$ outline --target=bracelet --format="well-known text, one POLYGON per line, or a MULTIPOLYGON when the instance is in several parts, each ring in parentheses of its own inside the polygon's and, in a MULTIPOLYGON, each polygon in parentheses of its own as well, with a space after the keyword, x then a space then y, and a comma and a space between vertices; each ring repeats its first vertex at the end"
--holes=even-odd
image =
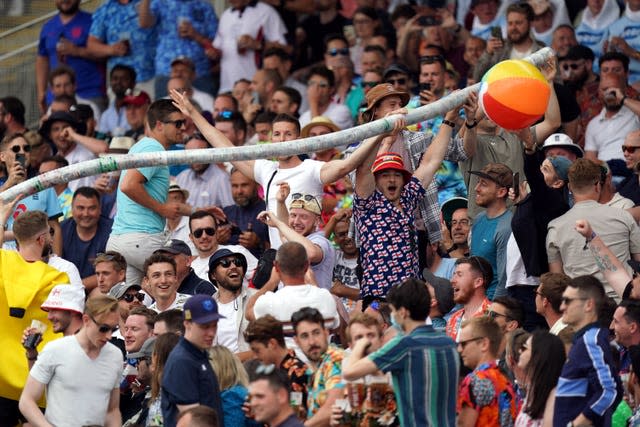
POLYGON ((452 129, 455 128, 456 124, 450 120, 444 119, 442 122, 442 124, 450 126, 452 129))
POLYGON ((589 243, 596 237, 596 234, 593 230, 591 234, 591 235, 585 239, 585 244, 583 248, 583 250, 587 250, 588 248, 589 243))
POLYGON ((478 124, 478 120, 476 119, 474 119, 471 124, 470 124, 465 121, 465 126, 467 129, 471 129, 477 126, 478 124))

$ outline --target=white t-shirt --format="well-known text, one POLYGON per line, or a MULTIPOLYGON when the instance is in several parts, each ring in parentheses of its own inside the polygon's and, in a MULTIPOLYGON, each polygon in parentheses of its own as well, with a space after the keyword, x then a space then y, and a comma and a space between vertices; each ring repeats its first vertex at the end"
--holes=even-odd
MULTIPOLYGON (((66 155, 63 157, 68 161, 70 165, 97 158, 95 154, 80 144, 76 144, 76 147, 66 155)), ((76 189, 83 186, 92 187, 95 182, 97 178, 97 174, 96 176, 91 176, 78 179, 69 182, 68 186, 74 193, 76 189)))
MULTIPOLYGON (((247 271, 244 278, 244 285, 248 285, 248 280, 252 277, 258 261, 256 257, 247 249, 240 245, 219 245, 217 250, 224 249, 228 249, 233 252, 240 253, 244 255, 247 261, 247 271)), ((204 280, 209 281, 208 275, 209 269, 209 260, 210 256, 205 258, 198 256, 192 261, 191 266, 196 274, 198 276, 204 280)))
MULTIPOLYGON (((261 185, 265 190, 265 194, 268 194, 267 206, 267 210, 276 211, 277 205, 276 195, 278 190, 278 184, 282 182, 288 182, 290 189, 290 194, 285 202, 287 207, 291 201, 291 195, 295 193, 310 194, 315 196, 321 204, 323 193, 323 184, 320 178, 320 172, 325 162, 308 159, 304 161, 299 165, 293 168, 282 169, 278 167, 278 162, 260 159, 255 161, 254 166, 254 173, 255 181, 261 185), (271 183, 268 193, 266 187, 270 180, 271 183), (275 176, 272 175, 277 170, 275 176)), ((269 235, 271 247, 277 250, 282 243, 277 229, 273 227, 269 227, 269 235)))
POLYGON ((238 327, 236 321, 236 312, 238 309, 242 309, 242 300, 241 302, 238 296, 235 300, 225 304, 218 302, 218 307, 219 313, 226 317, 219 319, 216 334, 216 343, 226 347, 233 353, 239 352, 238 343, 238 327))
POLYGON ((30 372, 31 376, 39 382, 46 385, 47 408, 45 417, 52 425, 63 426, 104 425, 111 392, 118 388, 123 369, 122 354, 117 347, 109 343, 104 346, 95 360, 90 359, 74 335, 62 338, 49 342, 42 351, 30 372))
POLYGON ((304 307, 311 307, 317 309, 322 314, 325 321, 325 326, 330 329, 334 329, 338 327, 340 323, 335 300, 328 290, 320 288, 309 284, 304 285, 296 285, 286 286, 274 293, 270 291, 259 297, 254 306, 254 310, 255 318, 259 318, 265 315, 270 314, 283 323, 284 333, 289 333, 293 331, 291 323, 291 318, 292 314, 304 307), (331 322, 327 322, 330 318, 331 322))

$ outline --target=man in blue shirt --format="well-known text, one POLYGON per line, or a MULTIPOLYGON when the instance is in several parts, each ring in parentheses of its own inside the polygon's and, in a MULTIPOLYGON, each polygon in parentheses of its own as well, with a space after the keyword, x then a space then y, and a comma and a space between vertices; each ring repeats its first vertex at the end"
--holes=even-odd
POLYGON ((469 173, 480 177, 474 191, 476 191, 475 201, 478 206, 485 208, 485 211, 477 215, 472 227, 472 235, 470 252, 471 256, 480 256, 489 261, 495 274, 487 290, 488 299, 492 299, 496 296, 506 296, 506 255, 507 244, 511 231, 511 224, 512 212, 508 210, 506 204, 509 188, 513 186, 513 172, 509 167, 501 163, 490 163, 480 171, 470 171, 469 173))
POLYGON ((175 427, 178 413, 183 412, 193 407, 201 405, 210 407, 216 410, 219 418, 219 425, 224 425, 218 380, 210 364, 207 350, 212 346, 216 336, 218 320, 225 317, 218 313, 218 307, 216 301, 210 296, 199 294, 188 299, 184 306, 184 319, 185 333, 169 356, 165 366, 162 381, 162 396, 161 400, 164 423, 166 427, 175 427))
POLYGON ((97 278, 93 261, 98 254, 104 252, 112 225, 112 220, 101 216, 100 195, 93 187, 79 187, 73 195, 71 208, 73 217, 62 222, 63 250, 61 256, 71 262, 77 267, 86 289, 91 290, 97 286, 97 278))
POLYGON ((614 371, 614 363, 608 338, 610 333, 598 323, 600 310, 605 301, 605 292, 602 283, 594 276, 578 276, 572 280, 563 293, 561 308, 563 314, 562 321, 575 330, 572 346, 560 376, 556 390, 553 421, 554 427, 573 425, 611 426, 613 413, 622 397, 622 388, 619 377, 614 371))
MULTIPOLYGON (((126 258, 128 263, 126 275, 127 283, 141 283, 144 261, 156 250, 163 246, 166 240, 164 234, 165 218, 174 219, 181 215, 189 215, 191 210, 186 204, 167 201, 169 185, 169 173, 168 166, 153 166, 136 169, 124 170, 121 175, 116 196, 118 210, 115 217, 111 235, 107 244, 107 249, 119 252, 126 258)), ((137 142, 130 150, 129 154, 158 152, 166 150, 171 145, 181 141, 186 124, 183 114, 167 98, 152 103, 147 113, 148 136, 137 142)))
POLYGON ((197 77, 192 84, 198 88, 212 95, 217 92, 218 79, 213 77, 210 70, 211 62, 205 52, 206 46, 210 46, 217 32, 218 20, 212 5, 208 2, 203 0, 142 0, 139 5, 139 23, 141 28, 154 28, 163 36, 158 38, 158 44, 156 49, 155 64, 156 79, 155 84, 155 93, 156 99, 167 95, 166 88, 170 73, 170 66, 173 60, 181 56, 188 57, 194 63, 197 77))
POLYGON ((80 0, 62 1, 58 0, 55 4, 60 12, 44 24, 39 37, 38 54, 36 58, 36 79, 38 102, 42 112, 46 112, 47 80, 50 70, 55 69, 58 65, 65 64, 72 68, 76 74, 78 84, 77 91, 78 96, 92 101, 102 109, 106 108, 105 75, 104 63, 95 61, 92 55, 86 46, 92 21, 92 15, 79 9, 80 0))

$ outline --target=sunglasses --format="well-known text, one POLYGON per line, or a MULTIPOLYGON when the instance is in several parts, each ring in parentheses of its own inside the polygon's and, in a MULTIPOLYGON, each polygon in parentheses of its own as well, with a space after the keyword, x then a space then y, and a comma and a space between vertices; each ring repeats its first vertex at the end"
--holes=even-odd
POLYGON ((235 257, 231 258, 225 258, 216 263, 224 268, 228 268, 230 267, 232 263, 237 267, 241 267, 244 265, 239 257, 235 257))
POLYGON ((624 152, 628 152, 632 154, 635 153, 636 150, 640 149, 640 147, 638 146, 634 146, 622 145, 622 151, 624 152))
POLYGON ((184 119, 180 119, 171 121, 170 120, 164 121, 161 123, 169 124, 173 124, 176 128, 180 129, 181 128, 186 127, 186 120, 184 119))
POLYGON ((395 79, 387 79, 386 82, 387 83, 394 85, 396 84, 401 85, 405 85, 406 83, 406 78, 399 78, 395 79))
POLYGON ((125 294, 121 299, 129 303, 133 302, 135 298, 136 299, 142 303, 145 297, 145 295, 141 293, 136 293, 138 294, 125 294))
POLYGON ((309 202, 314 201, 320 209, 321 211, 322 209, 317 199, 317 198, 312 195, 308 194, 296 193, 291 194, 292 200, 296 200, 303 199, 305 202, 309 202))
POLYGON ((563 70, 568 71, 569 69, 573 70, 577 70, 578 68, 583 66, 585 64, 581 64, 573 63, 569 64, 565 63, 566 64, 562 64, 562 66, 563 70))
POLYGON ((509 316, 499 313, 492 311, 490 311, 487 313, 489 317, 495 320, 499 317, 503 317, 508 320, 509 320, 509 316))
POLYGON ((472 342, 486 338, 484 337, 474 337, 476 338, 471 338, 467 340, 461 341, 460 341, 456 344, 461 347, 464 350, 467 345, 472 342))
POLYGON ((345 56, 349 55, 349 49, 347 48, 339 48, 341 49, 334 48, 330 48, 326 53, 331 56, 334 57, 340 55, 345 56))
POLYGON ((381 82, 368 82, 362 81, 361 83, 361 87, 364 88, 372 88, 378 85, 381 82))
POLYGON ((96 321, 92 316, 89 316, 90 318, 98 327, 99 332, 102 334, 109 332, 114 333, 118 330, 118 325, 113 326, 106 324, 101 324, 96 321))
POLYGON ((217 118, 230 119, 233 117, 234 113, 233 111, 228 110, 224 110, 220 112, 219 112, 217 116, 217 118))
POLYGON ((11 147, 11 151, 12 151, 17 154, 17 152, 18 154, 21 150, 28 154, 31 150, 31 146, 29 145, 25 145, 21 146, 19 145, 15 145, 11 147))
POLYGON ((198 239, 202 237, 203 233, 205 233, 209 236, 214 236, 215 234, 215 228, 211 227, 204 227, 206 228, 197 229, 193 231, 194 238, 198 238, 198 239))
POLYGON ((581 297, 570 298, 568 297, 562 297, 561 300, 562 303, 567 306, 571 304, 571 302, 575 301, 576 300, 586 300, 589 298, 581 297))

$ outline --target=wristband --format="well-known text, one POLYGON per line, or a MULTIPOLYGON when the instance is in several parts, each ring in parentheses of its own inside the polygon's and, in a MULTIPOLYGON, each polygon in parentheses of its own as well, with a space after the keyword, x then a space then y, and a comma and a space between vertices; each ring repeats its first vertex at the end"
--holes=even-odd
POLYGON ((470 124, 465 121, 465 126, 467 129, 471 129, 477 126, 478 124, 478 120, 476 119, 474 119, 471 124, 470 124))
POLYGON ((442 124, 450 126, 452 129, 455 128, 455 123, 449 120, 445 119, 442 122, 442 124))

